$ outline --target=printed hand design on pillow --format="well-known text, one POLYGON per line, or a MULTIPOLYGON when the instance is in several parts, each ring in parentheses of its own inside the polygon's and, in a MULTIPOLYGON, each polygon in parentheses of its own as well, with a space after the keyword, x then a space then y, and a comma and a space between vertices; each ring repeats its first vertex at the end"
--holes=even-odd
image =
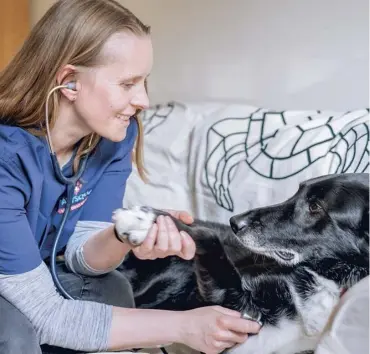
POLYGON ((207 131, 205 174, 207 183, 218 205, 232 212, 234 208, 234 203, 230 191, 230 185, 235 174, 237 164, 245 161, 250 169, 262 177, 273 179, 287 179, 303 171, 322 158, 327 158, 327 173, 367 172, 369 165, 369 109, 355 111, 342 114, 336 112, 322 111, 303 112, 295 111, 284 111, 280 112, 258 109, 248 117, 236 118, 225 118, 218 121, 211 126, 207 131))
POLYGON ((165 105, 156 105, 142 112, 141 116, 144 128, 144 134, 146 135, 151 133, 155 129, 162 124, 163 124, 173 111, 175 107, 176 103, 170 102, 165 105))

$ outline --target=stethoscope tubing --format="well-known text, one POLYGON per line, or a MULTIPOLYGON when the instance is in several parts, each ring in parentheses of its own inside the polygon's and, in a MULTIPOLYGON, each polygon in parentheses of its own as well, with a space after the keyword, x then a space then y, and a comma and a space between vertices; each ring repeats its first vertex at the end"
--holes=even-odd
MULTIPOLYGON (((48 93, 45 106, 45 122, 47 137, 47 141, 50 152, 51 159, 54 171, 57 178, 61 183, 67 186, 71 185, 75 186, 78 180, 80 179, 86 168, 88 156, 87 154, 81 158, 77 173, 71 177, 64 176, 53 147, 50 131, 49 122, 48 104, 51 94, 57 90, 63 88, 69 88, 68 84, 64 85, 60 85, 55 87, 48 93)), ((64 229, 66 221, 67 221, 72 204, 73 194, 69 192, 68 188, 67 189, 67 200, 60 226, 58 227, 55 238, 52 245, 52 249, 50 259, 51 276, 58 291, 67 299, 74 299, 63 286, 60 281, 59 277, 57 273, 56 264, 57 252, 59 240, 64 229)))

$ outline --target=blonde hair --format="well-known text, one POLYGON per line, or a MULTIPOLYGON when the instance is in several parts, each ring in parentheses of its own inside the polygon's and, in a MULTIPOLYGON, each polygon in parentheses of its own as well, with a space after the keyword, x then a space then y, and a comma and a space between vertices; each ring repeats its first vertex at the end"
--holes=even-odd
MULTIPOLYGON (((112 34, 122 31, 127 31, 139 36, 150 35, 150 27, 146 26, 131 12, 113 0, 59 0, 52 6, 34 27, 20 50, 8 65, 0 74, 0 121, 11 120, 11 124, 17 125, 38 136, 46 135, 44 118, 45 100, 49 91, 58 84, 56 78, 58 71, 66 64, 84 67, 92 67, 98 64, 99 55, 104 44, 112 34)), ((138 134, 133 154, 133 158, 142 179, 146 180, 143 159, 143 126, 138 112, 134 115, 138 125, 138 134)), ((74 162, 74 168, 76 169, 82 156, 95 148, 101 138, 93 133, 83 139, 77 152, 74 162)), ((60 96, 56 94, 53 99, 49 99, 49 126, 53 127, 58 111, 60 96)))

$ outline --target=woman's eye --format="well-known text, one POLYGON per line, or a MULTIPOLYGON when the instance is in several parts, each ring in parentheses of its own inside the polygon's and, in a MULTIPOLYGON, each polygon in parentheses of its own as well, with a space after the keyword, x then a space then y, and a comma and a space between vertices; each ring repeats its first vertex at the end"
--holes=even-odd
POLYGON ((309 211, 312 213, 316 213, 321 210, 321 206, 319 204, 315 202, 311 202, 309 205, 309 211))
POLYGON ((132 83, 124 83, 122 84, 125 89, 130 89, 134 86, 136 85, 132 83))

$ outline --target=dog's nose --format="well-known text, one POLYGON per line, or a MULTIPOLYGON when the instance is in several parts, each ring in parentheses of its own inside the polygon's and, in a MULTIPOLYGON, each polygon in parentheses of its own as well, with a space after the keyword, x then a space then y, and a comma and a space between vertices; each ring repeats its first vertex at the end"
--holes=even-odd
POLYGON ((232 229, 235 234, 240 230, 246 226, 247 226, 247 221, 245 216, 241 215, 237 215, 230 218, 230 225, 232 229))

